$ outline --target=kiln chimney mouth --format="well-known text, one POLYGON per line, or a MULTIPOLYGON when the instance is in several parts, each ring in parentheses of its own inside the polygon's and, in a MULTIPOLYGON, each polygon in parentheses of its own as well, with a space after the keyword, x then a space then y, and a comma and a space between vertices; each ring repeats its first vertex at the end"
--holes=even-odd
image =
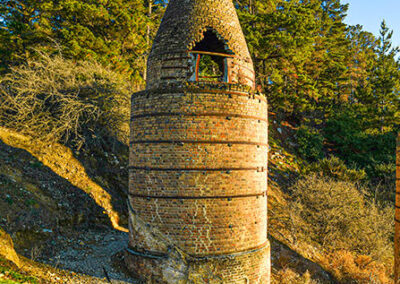
POLYGON ((229 48, 225 41, 216 31, 211 28, 207 28, 203 34, 203 38, 198 42, 197 42, 192 50, 188 50, 191 55, 191 66, 194 71, 189 81, 204 82, 216 82, 229 83, 229 68, 228 59, 233 57, 234 53, 229 48))

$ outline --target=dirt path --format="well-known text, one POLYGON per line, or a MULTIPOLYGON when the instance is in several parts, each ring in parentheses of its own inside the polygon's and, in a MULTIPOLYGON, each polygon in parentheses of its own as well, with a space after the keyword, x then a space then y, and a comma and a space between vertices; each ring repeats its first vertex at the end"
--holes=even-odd
POLYGON ((113 264, 112 256, 126 248, 128 240, 127 229, 120 225, 120 213, 113 207, 123 199, 110 193, 91 178, 81 162, 75 158, 71 150, 65 146, 55 143, 47 145, 16 133, 0 127, 0 217, 0 224, 13 236, 18 252, 26 257, 42 263, 48 264, 52 267, 68 270, 81 275, 63 277, 63 275, 45 277, 45 279, 57 283, 109 283, 106 276, 114 283, 139 283, 138 281, 126 275, 113 264))
POLYGON ((106 278, 106 273, 112 283, 140 283, 139 281, 127 275, 115 266, 112 260, 112 256, 126 248, 128 240, 128 234, 120 231, 110 229, 101 231, 90 231, 80 234, 78 238, 72 237, 58 237, 56 243, 51 245, 55 249, 52 254, 39 260, 43 262, 55 267, 95 277, 91 283, 98 283, 103 280, 105 283, 109 283, 106 278))

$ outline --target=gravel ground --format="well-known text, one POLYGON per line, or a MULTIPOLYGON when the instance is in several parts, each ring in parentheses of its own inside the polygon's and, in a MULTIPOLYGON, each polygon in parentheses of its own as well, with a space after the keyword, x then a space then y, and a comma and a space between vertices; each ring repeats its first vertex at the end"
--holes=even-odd
POLYGON ((78 238, 59 237, 54 246, 55 250, 52 257, 47 259, 42 259, 42 261, 55 267, 71 271, 78 273, 95 277, 92 283, 98 283, 103 281, 109 283, 106 277, 106 273, 112 283, 140 283, 139 281, 127 275, 113 263, 112 256, 119 252, 124 250, 127 246, 128 238, 128 233, 107 229, 103 231, 88 231, 84 234, 80 234, 78 238))

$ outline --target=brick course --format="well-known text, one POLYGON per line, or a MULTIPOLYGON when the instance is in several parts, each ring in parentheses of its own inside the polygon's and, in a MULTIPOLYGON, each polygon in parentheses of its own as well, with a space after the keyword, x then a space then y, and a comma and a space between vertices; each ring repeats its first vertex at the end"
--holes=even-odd
POLYGON ((132 95, 129 184, 130 238, 126 262, 131 270, 150 283, 186 283, 190 280, 199 283, 269 283, 270 265, 270 250, 267 238, 267 202, 266 198, 267 182, 268 130, 267 103, 265 96, 254 92, 254 74, 252 62, 231 0, 176 0, 170 2, 157 35, 149 58, 146 90, 132 95), (202 38, 204 31, 211 28, 226 43, 232 56, 228 61, 229 83, 206 83, 189 81, 193 71, 190 50, 202 38))

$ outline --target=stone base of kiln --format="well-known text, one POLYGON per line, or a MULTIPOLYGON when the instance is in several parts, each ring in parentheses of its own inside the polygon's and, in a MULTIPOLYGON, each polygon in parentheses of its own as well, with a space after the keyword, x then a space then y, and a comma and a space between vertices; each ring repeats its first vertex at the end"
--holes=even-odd
POLYGON ((229 255, 221 255, 202 257, 196 257, 186 256, 175 251, 167 255, 156 254, 149 252, 140 252, 128 249, 125 254, 125 262, 130 271, 134 272, 138 277, 147 283, 169 283, 173 284, 182 283, 237 283, 244 284, 248 283, 255 284, 270 284, 270 246, 269 242, 262 247, 248 251, 229 255))

